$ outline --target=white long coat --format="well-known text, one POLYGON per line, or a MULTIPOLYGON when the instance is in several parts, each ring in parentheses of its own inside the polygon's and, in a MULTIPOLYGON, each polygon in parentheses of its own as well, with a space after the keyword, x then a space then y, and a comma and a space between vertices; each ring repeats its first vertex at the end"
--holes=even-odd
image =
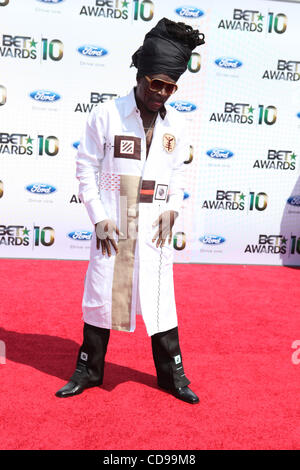
POLYGON ((157 248, 152 239, 158 228, 151 226, 161 213, 167 210, 179 211, 182 204, 184 189, 184 163, 188 158, 188 146, 184 138, 181 117, 171 106, 166 106, 167 112, 164 117, 159 114, 156 120, 150 151, 146 160, 146 138, 133 90, 126 96, 106 103, 93 109, 88 118, 84 135, 81 141, 76 158, 76 175, 79 180, 79 197, 84 203, 93 224, 105 219, 113 219, 123 234, 118 240, 119 254, 115 255, 113 247, 111 257, 96 248, 96 237, 94 232, 91 244, 90 260, 86 275, 82 306, 84 321, 89 324, 104 328, 128 331, 134 331, 137 312, 142 315, 149 336, 176 327, 177 319, 173 280, 173 246, 167 243, 163 248, 157 248))

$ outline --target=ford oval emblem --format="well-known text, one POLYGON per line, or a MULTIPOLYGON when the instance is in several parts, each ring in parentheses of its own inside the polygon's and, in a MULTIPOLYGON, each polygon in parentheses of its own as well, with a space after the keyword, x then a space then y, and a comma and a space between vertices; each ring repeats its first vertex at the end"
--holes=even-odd
POLYGON ((198 8, 194 6, 181 6, 183 7, 178 7, 175 11, 178 15, 182 17, 193 18, 198 18, 204 15, 204 12, 198 8))
POLYGON ((57 4, 62 2, 63 1, 65 0, 36 0, 43 3, 52 4, 57 4))
POLYGON ((201 237, 200 236, 199 241, 201 241, 201 243, 211 245, 218 245, 225 242, 225 238, 221 236, 213 235, 205 235, 201 237))
POLYGON ((194 104, 187 101, 180 100, 169 103, 171 104, 169 105, 173 107, 178 111, 181 112, 190 112, 196 110, 197 106, 194 104))
POLYGON ((227 159, 233 157, 234 153, 227 149, 221 148, 215 148, 208 150, 206 153, 209 157, 217 159, 227 159))
POLYGON ((56 191, 56 188, 53 186, 48 184, 42 183, 34 183, 26 186, 26 190, 31 193, 34 194, 50 194, 56 191))
POLYGON ((92 236, 92 232, 88 231, 73 231, 68 234, 69 238, 73 239, 71 240, 82 241, 87 241, 91 240, 92 236))
POLYGON ((43 102, 51 103, 61 99, 61 96, 58 94, 54 92, 45 90, 38 90, 31 92, 29 96, 34 100, 36 101, 43 102))
POLYGON ((287 203, 293 206, 300 206, 300 195, 294 195, 296 196, 292 196, 288 198, 287 203))
POLYGON ((102 57, 108 53, 109 52, 105 49, 101 47, 92 45, 85 45, 78 47, 78 49, 77 49, 79 53, 87 57, 95 57, 97 58, 102 57))
POLYGON ((228 69, 234 69, 238 68, 242 66, 242 62, 240 60, 228 57, 222 57, 215 60, 216 65, 217 65, 220 67, 228 69))

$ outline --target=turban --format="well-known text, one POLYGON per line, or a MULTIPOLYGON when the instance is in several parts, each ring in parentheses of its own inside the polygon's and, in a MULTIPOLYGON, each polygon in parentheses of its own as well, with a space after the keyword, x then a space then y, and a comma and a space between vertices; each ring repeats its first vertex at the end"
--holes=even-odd
POLYGON ((197 46, 205 43, 204 38, 204 34, 183 23, 176 23, 166 18, 162 18, 155 27, 146 34, 143 44, 132 56, 133 65, 138 69, 138 76, 143 76, 151 74, 164 74, 177 81, 181 75, 186 71, 193 49, 197 46))

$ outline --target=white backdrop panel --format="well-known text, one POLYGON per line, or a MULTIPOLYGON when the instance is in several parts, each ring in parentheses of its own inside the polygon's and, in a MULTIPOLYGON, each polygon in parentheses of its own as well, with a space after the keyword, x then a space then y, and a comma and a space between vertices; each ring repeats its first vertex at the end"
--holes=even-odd
POLYGON ((85 209, 78 199, 78 183, 75 177, 75 151, 91 109, 105 101, 127 93, 135 83, 136 70, 131 67, 131 56, 142 43, 145 34, 164 16, 176 21, 184 21, 206 34, 206 44, 195 49, 187 71, 180 79, 178 92, 169 100, 185 118, 193 156, 186 165, 186 194, 181 215, 176 222, 173 241, 176 262, 191 263, 279 264, 300 265, 300 184, 299 179, 300 81, 300 63, 298 34, 300 23, 300 5, 275 1, 194 0, 187 3, 176 0, 105 0, 0 0, 0 257, 13 258, 88 259, 92 226, 85 209))

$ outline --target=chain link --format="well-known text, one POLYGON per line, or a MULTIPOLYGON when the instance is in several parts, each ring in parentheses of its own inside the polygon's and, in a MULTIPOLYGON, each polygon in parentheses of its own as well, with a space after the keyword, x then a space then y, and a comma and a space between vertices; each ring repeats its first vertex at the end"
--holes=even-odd
POLYGON ((160 294, 161 276, 162 258, 162 247, 160 247, 159 267, 158 272, 158 282, 157 301, 157 328, 159 332, 159 323, 160 305, 160 294))

